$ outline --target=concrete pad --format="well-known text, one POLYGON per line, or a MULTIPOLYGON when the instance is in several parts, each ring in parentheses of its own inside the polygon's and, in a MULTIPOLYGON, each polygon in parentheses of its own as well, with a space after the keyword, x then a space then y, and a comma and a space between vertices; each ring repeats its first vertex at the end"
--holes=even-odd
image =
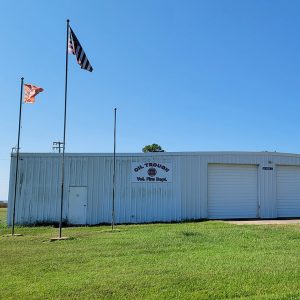
POLYGON ((2 236, 4 237, 16 237, 23 236, 23 234, 8 234, 6 235, 2 236))
POLYGON ((231 224, 240 225, 285 225, 296 224, 300 224, 300 219, 292 219, 280 220, 277 219, 273 220, 247 220, 229 221, 223 221, 231 224))
POLYGON ((50 240, 51 242, 56 241, 67 240, 71 238, 69 237, 54 237, 56 238, 51 238, 50 240))

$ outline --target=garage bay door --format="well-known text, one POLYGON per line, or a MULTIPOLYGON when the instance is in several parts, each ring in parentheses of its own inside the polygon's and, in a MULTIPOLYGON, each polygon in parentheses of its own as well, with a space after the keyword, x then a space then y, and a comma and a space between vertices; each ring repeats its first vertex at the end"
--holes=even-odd
POLYGON ((213 219, 248 218, 254 218, 258 217, 258 167, 255 165, 242 165, 220 164, 209 164, 208 169, 208 218, 213 219))
POLYGON ((300 217, 300 166, 277 166, 277 213, 278 217, 300 217))

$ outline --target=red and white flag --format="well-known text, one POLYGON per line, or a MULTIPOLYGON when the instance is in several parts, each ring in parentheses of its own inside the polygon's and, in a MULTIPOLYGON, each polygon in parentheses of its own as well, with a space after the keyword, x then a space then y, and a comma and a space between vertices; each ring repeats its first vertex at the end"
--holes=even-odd
POLYGON ((33 85, 31 84, 24 84, 25 89, 24 102, 27 103, 34 103, 35 101, 35 96, 39 94, 39 93, 44 91, 44 89, 33 85))

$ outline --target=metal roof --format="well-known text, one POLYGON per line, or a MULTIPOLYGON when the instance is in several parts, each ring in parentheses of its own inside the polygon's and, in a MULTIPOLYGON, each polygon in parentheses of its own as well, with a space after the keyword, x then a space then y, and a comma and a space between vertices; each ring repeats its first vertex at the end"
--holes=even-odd
MULTIPOLYGON (((300 157, 300 154, 292 153, 275 152, 263 151, 256 152, 244 151, 193 151, 191 152, 158 152, 136 153, 115 153, 119 157, 127 157, 136 156, 140 157, 151 156, 195 156, 203 155, 201 156, 212 155, 254 155, 271 156, 269 155, 276 156, 285 156, 300 157)), ((78 156, 83 157, 81 156, 90 157, 109 157, 113 155, 113 153, 71 153, 67 152, 69 153, 65 153, 65 156, 74 157, 78 156)), ((33 153, 35 152, 29 153, 25 153, 20 152, 20 155, 24 157, 49 157, 49 156, 53 157, 62 156, 62 153, 54 153, 50 152, 46 153, 33 153)), ((16 156, 16 153, 12 153, 12 156, 16 156)))

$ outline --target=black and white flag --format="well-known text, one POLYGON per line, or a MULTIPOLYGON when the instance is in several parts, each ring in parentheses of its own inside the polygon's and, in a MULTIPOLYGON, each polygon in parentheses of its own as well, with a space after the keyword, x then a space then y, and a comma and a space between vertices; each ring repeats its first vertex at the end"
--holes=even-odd
POLYGON ((87 70, 91 72, 93 71, 93 69, 81 45, 76 36, 71 28, 72 27, 69 27, 70 33, 69 31, 68 48, 69 52, 76 56, 76 59, 81 68, 87 70))

